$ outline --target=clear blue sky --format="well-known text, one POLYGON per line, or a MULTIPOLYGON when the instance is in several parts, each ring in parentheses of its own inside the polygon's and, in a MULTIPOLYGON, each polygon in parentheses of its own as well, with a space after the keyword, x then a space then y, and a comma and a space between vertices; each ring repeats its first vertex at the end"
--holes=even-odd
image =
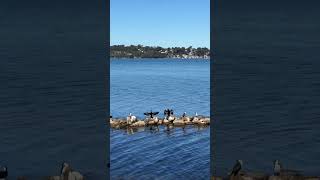
POLYGON ((110 31, 111 45, 121 44, 130 45, 135 45, 139 44, 151 46, 158 46, 167 47, 182 46, 186 47, 190 46, 197 47, 210 47, 210 0, 111 0, 110 5, 111 6, 110 15, 110 31))

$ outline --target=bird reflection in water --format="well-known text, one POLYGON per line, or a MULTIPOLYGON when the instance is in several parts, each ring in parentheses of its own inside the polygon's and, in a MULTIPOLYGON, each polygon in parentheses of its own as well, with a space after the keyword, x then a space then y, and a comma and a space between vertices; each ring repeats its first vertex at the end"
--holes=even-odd
POLYGON ((174 126, 171 124, 167 124, 164 129, 164 131, 167 135, 171 135, 174 131, 174 126))
POLYGON ((201 132, 208 128, 208 126, 196 126, 198 125, 192 126, 183 126, 175 127, 175 126, 171 124, 166 124, 168 125, 160 126, 155 126, 155 125, 143 127, 129 127, 123 128, 125 134, 130 135, 132 135, 141 132, 159 133, 160 131, 160 130, 164 132, 168 135, 172 135, 175 131, 177 129, 182 131, 183 135, 187 135, 190 131, 201 132), (195 130, 192 130, 193 129, 195 130))
POLYGON ((127 129, 125 129, 126 133, 129 135, 130 135, 140 132, 144 132, 145 131, 145 127, 127 127, 127 129))
POLYGON ((187 135, 187 128, 184 126, 181 127, 183 135, 187 135))
POLYGON ((150 126, 149 129, 151 133, 155 133, 159 132, 159 127, 157 126, 150 126))
POLYGON ((206 129, 207 128, 209 127, 207 126, 200 125, 196 125, 192 127, 198 131, 196 132, 200 132, 206 129))
POLYGON ((126 134, 128 135, 132 135, 140 132, 144 132, 147 131, 145 132, 156 133, 160 131, 160 130, 158 126, 149 126, 147 127, 128 127, 125 129, 124 129, 126 134))

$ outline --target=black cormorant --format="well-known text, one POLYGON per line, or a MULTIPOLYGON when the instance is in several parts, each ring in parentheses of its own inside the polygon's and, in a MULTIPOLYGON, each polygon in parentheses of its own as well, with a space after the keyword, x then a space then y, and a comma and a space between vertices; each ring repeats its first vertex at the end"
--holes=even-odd
POLYGON ((240 171, 242 167, 243 163, 242 160, 237 160, 237 161, 232 170, 231 175, 232 175, 236 176, 240 171))
POLYGON ((1 167, 0 165, 0 179, 5 179, 8 175, 8 171, 6 166, 1 167))

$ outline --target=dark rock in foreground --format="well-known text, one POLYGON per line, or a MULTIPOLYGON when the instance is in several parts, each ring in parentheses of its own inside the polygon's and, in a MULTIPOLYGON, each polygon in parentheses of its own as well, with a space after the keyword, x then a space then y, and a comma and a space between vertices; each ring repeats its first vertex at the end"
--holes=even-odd
POLYGON ((283 174, 278 176, 262 174, 254 173, 242 173, 236 176, 224 177, 215 176, 211 177, 211 180, 320 180, 320 177, 314 176, 308 176, 289 174, 283 174))

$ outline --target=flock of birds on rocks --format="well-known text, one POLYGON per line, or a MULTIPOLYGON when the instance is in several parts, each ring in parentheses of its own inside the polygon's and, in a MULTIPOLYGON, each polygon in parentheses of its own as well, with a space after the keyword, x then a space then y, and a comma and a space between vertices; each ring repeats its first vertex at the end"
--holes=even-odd
MULTIPOLYGON (((272 180, 280 180, 284 179, 293 180, 307 180, 305 179, 312 180, 319 180, 320 178, 318 177, 310 177, 302 176, 300 172, 299 171, 284 169, 282 165, 279 160, 275 160, 273 164, 273 170, 274 174, 271 176, 261 175, 263 176, 254 175, 253 173, 249 174, 246 174, 246 173, 242 171, 243 167, 243 161, 241 160, 237 160, 230 174, 229 174, 227 178, 224 178, 214 177, 211 179, 217 179, 224 180, 222 179, 239 180, 253 180, 257 179, 272 180)), ((69 164, 63 161, 59 177, 57 176, 50 176, 45 179, 48 180, 84 180, 84 176, 82 175, 78 172, 73 170, 69 164)), ((7 180, 8 174, 8 168, 5 166, 0 166, 0 180, 7 180)), ((25 180, 28 178, 22 177, 18 177, 18 180, 25 180)))
POLYGON ((301 172, 294 170, 284 169, 282 165, 279 160, 275 160, 273 163, 273 175, 269 176, 262 174, 246 173, 242 171, 243 167, 243 161, 241 160, 237 160, 232 170, 229 174, 227 178, 223 178, 215 177, 212 179, 218 179, 243 180, 253 180, 257 179, 270 180, 283 180, 281 179, 299 180, 305 179, 312 180, 320 180, 320 178, 318 177, 309 177, 303 176, 301 172))
POLYGON ((110 116, 110 126, 113 128, 135 127, 151 126, 156 125, 172 125, 176 126, 195 125, 210 125, 210 119, 211 118, 200 115, 199 116, 196 112, 195 116, 191 117, 187 116, 186 112, 183 113, 181 117, 174 116, 173 111, 172 109, 165 109, 164 112, 164 118, 162 119, 156 116, 160 113, 158 112, 152 112, 152 110, 149 112, 144 112, 145 118, 144 120, 138 120, 136 116, 132 115, 130 112, 126 119, 116 118, 112 118, 114 117, 110 116))

